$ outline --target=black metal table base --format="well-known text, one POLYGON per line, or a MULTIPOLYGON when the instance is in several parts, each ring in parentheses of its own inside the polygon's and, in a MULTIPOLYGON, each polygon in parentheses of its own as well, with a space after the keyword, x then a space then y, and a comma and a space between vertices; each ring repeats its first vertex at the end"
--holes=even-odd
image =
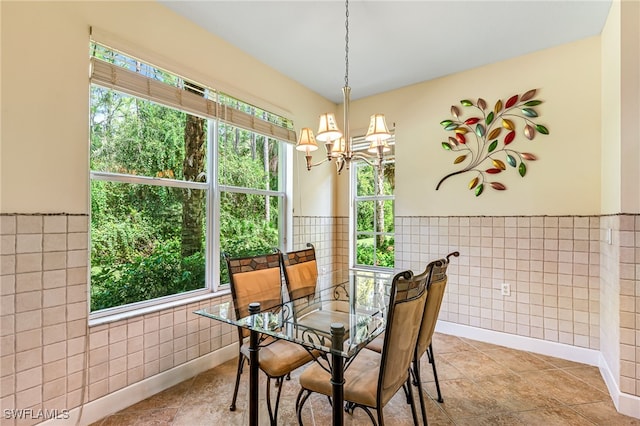
MULTIPOLYGON (((250 364, 249 405, 249 426, 258 426, 258 410, 259 388, 259 357, 258 353, 259 349, 259 332, 252 329, 250 332, 249 359, 250 364)), ((249 314, 256 314, 260 312, 260 303, 253 303, 249 305, 249 314)))
MULTIPOLYGON (((343 410, 344 398, 344 360, 342 356, 338 354, 343 348, 345 333, 345 328, 343 324, 339 323, 331 324, 331 332, 332 348, 334 351, 331 355, 331 362, 332 406, 332 424, 335 426, 344 426, 344 414, 343 410)), ((260 333, 252 329, 250 332, 249 359, 250 366, 249 401, 249 426, 258 426, 259 376, 259 339, 260 333)), ((253 303, 249 305, 249 314, 256 314, 260 312, 260 303, 253 303)))
MULTIPOLYGON (((331 370, 332 398, 333 398, 332 409, 332 422, 334 426, 343 426, 344 422, 343 402, 344 402, 344 358, 335 352, 333 352, 331 357, 332 361, 331 370)), ((340 323, 331 324, 332 349, 335 351, 342 351, 343 349, 345 330, 344 325, 340 323)))

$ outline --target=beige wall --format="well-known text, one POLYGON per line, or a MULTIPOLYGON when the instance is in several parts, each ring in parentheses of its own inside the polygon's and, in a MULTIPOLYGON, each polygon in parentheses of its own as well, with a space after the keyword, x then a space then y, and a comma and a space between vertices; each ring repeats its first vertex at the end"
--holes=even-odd
POLYGON ((621 148, 620 144, 621 126, 620 112, 621 108, 620 101, 620 61, 621 57, 620 32, 620 3, 614 1, 601 36, 602 78, 602 130, 601 141, 602 161, 601 170, 602 176, 601 208, 603 213, 619 213, 621 209, 620 197, 621 193, 621 172, 620 168, 621 148))
MULTIPOLYGON (((2 124, 1 213, 53 212, 86 213, 88 209, 88 57, 89 27, 93 27, 94 37, 165 68, 292 118, 298 127, 304 123, 315 125, 318 113, 337 108, 334 104, 294 82, 154 2, 12 2, 2 1, 2 124)), ((304 166, 297 163, 294 175, 294 190, 305 196, 293 202, 297 214, 329 215, 334 205, 316 194, 328 192, 333 184, 333 174, 326 168, 319 168, 311 173, 298 173, 304 166)))
MULTIPOLYGON (((386 113, 388 123, 396 123, 396 215, 472 215, 495 214, 505 215, 566 214, 597 214, 600 210, 600 83, 600 38, 594 37, 588 39, 489 65, 362 100, 352 104, 352 123, 367 122, 368 114, 380 111, 386 113), (450 178, 436 192, 435 187, 442 177, 461 168, 452 164, 457 155, 443 150, 441 144, 449 135, 438 123, 450 117, 450 107, 463 99, 485 98, 491 109, 498 98, 505 102, 509 96, 538 88, 537 98, 545 102, 537 108, 541 116, 535 121, 548 127, 551 135, 537 135, 532 142, 522 136, 522 125, 518 130, 518 138, 509 146, 538 156, 538 161, 530 162, 527 176, 523 179, 510 167, 498 179, 509 188, 504 192, 488 189, 477 199, 466 187, 473 176, 469 173, 450 178)), ((347 205, 340 205, 340 214, 346 214, 347 205)))
POLYGON ((601 139, 602 161, 602 194, 601 201, 603 213, 638 213, 640 209, 640 167, 640 89, 640 14, 640 3, 633 1, 614 1, 601 37, 602 43, 602 135, 601 139))
POLYGON ((621 169, 623 177, 621 181, 621 213, 636 213, 640 212, 640 152, 640 15, 640 1, 627 1, 622 2, 621 21, 621 59, 620 63, 621 97, 621 142, 624 154, 621 159, 621 169))

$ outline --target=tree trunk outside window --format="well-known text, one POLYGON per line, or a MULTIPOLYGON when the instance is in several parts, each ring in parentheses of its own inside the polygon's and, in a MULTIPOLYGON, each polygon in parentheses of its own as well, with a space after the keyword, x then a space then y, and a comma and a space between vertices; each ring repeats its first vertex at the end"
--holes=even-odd
MULTIPOLYGON (((203 250, 203 235, 204 203, 205 191, 193 190, 184 190, 182 221, 181 251, 182 257, 188 257, 203 250)), ((205 119, 187 113, 184 133, 185 155, 183 163, 183 170, 185 181, 205 181, 205 160, 206 144, 205 119)), ((203 88, 185 82, 185 88, 194 93, 203 95, 203 88)))
MULTIPOLYGON (((377 232, 376 241, 376 251, 383 247, 385 236, 379 233, 384 232, 385 228, 384 201, 379 199, 376 202, 375 214, 376 222, 375 232, 377 232)), ((375 195, 378 197, 384 194, 384 170, 382 165, 381 167, 376 169, 374 173, 375 177, 375 195)), ((376 259, 376 264, 378 263, 376 259)))

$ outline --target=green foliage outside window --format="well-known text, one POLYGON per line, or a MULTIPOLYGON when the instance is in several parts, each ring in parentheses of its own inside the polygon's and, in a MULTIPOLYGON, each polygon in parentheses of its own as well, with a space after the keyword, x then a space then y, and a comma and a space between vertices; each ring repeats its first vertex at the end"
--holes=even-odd
POLYGON ((394 209, 393 194, 395 182, 394 178, 395 166, 393 162, 385 163, 381 172, 374 167, 365 163, 356 164, 356 176, 355 225, 356 229, 355 260, 357 265, 374 266, 389 268, 393 268, 395 256, 393 235, 394 229, 394 209))
MULTIPOLYGON (((221 250, 235 257, 265 252, 279 245, 280 217, 284 195, 281 190, 279 142, 229 125, 212 121, 92 84, 90 95, 90 168, 93 173, 91 183, 91 311, 134 303, 204 288, 206 283, 208 237, 219 232, 221 250), (210 177, 207 143, 215 126, 218 145, 219 221, 220 228, 212 232, 206 228, 213 218, 211 186, 203 185, 210 177)), ((223 94, 219 94, 167 72, 92 42, 91 55, 149 78, 202 96, 251 114, 261 120, 292 130, 292 122, 223 94)), ((221 283, 227 283, 226 268, 220 267, 221 283)))
POLYGON ((372 238, 357 240, 356 245, 356 265, 378 266, 388 268, 393 268, 395 259, 394 242, 393 238, 383 240, 383 244, 374 247, 374 239, 372 238))
MULTIPOLYGON (((143 301, 201 288, 205 285, 204 248, 185 258, 181 254, 182 211, 184 203, 198 190, 122 182, 91 180, 91 311, 143 301)), ((91 92, 91 148, 90 165, 92 171, 109 172, 133 177, 141 176, 183 180, 185 113, 93 85, 91 92)))
MULTIPOLYGON (((218 133, 218 148, 219 184, 231 187, 222 191, 220 195, 220 250, 232 257, 243 257, 268 252, 279 246, 279 221, 282 197, 242 192, 241 188, 264 191, 280 191, 279 166, 279 142, 248 131, 221 124, 218 133)), ((225 264, 221 261, 220 284, 228 283, 229 279, 225 264)))
MULTIPOLYGON (((183 221, 185 202, 198 198, 199 211, 206 212, 206 198, 198 195, 203 190, 95 180, 91 184, 91 311, 138 302, 203 288, 205 284, 206 220, 202 225, 201 249, 184 256, 181 240, 185 225, 183 221)), ((91 119, 91 170, 147 177, 184 180, 185 139, 185 124, 188 114, 95 86, 92 90, 91 119)), ((243 130, 219 124, 219 166, 220 184, 231 188, 220 193, 220 249, 234 257, 267 252, 279 245, 279 220, 282 197, 236 191, 232 188, 279 191, 279 142, 243 130)), ((226 268, 222 262, 220 284, 228 282, 226 268)))

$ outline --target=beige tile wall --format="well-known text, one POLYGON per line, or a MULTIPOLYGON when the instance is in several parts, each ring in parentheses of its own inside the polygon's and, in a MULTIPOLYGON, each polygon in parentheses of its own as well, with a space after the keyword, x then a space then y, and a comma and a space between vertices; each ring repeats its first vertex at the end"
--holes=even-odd
POLYGON ((622 392, 640 396, 640 236, 640 215, 619 215, 604 218, 603 234, 606 235, 607 228, 611 229, 612 236, 610 245, 604 237, 602 245, 603 258, 607 259, 606 273, 602 273, 603 298, 603 305, 607 312, 606 317, 608 321, 602 329, 607 331, 603 335, 608 344, 602 346, 603 355, 608 361, 619 359, 619 372, 615 371, 615 375, 619 377, 619 387, 622 392))
MULTIPOLYGON (((0 314, 2 325, 1 341, 2 369, 2 408, 45 409, 66 409, 80 404, 82 384, 81 378, 84 364, 84 348, 77 349, 77 340, 85 341, 87 329, 87 220, 86 216, 22 215, 20 216, 0 216, 1 258, 1 286, 2 310, 0 314)), ((2 424, 13 424, 13 420, 8 420, 3 417, 2 424)), ((32 420, 26 423, 36 423, 41 420, 32 420)))
MULTIPOLYGON (((231 326, 194 315, 194 311, 216 301, 229 300, 229 296, 189 304, 89 328, 87 298, 88 220, 86 216, 60 215, 1 215, 0 219, 1 297, 0 396, 2 409, 64 410, 78 407, 82 400, 91 401, 237 341, 237 333, 231 326)), ((43 420, 38 418, 18 422, 5 416, 3 411, 1 425, 36 424, 43 420)))
MULTIPOLYGON (((616 380, 620 388, 620 365, 625 363, 625 370, 634 364, 634 358, 630 360, 621 359, 620 330, 621 325, 635 326, 635 314, 625 313, 620 312, 620 301, 621 297, 620 290, 620 245, 613 242, 619 240, 620 216, 602 216, 601 221, 601 230, 602 236, 600 245, 601 263, 600 285, 601 289, 601 327, 607 333, 601 333, 602 339, 600 347, 602 355, 616 380), (607 243, 610 237, 611 244, 607 243), (609 237, 609 228, 611 236, 609 237)), ((635 388, 630 386, 631 383, 625 383, 624 388, 627 393, 635 393, 628 390, 635 388)))
MULTIPOLYGON (((462 257, 453 260, 449 271, 450 281, 440 317, 446 321, 600 350, 612 366, 620 364, 620 388, 625 393, 640 395, 640 335, 640 290, 637 285, 640 277, 640 216, 581 217, 396 217, 396 269, 422 270, 427 261, 458 249, 462 257), (499 286, 503 281, 511 284, 511 297, 500 296, 499 286), (612 228, 612 245, 606 243, 607 228, 612 228), (600 342, 600 320, 603 326, 605 342, 600 342)), ((238 337, 232 327, 192 315, 193 311, 210 304, 210 300, 87 328, 87 217, 68 215, 2 215, 0 224, 1 344, 0 395, 2 408, 70 409, 78 406, 83 398, 83 383, 89 383, 83 400, 90 401, 232 343, 238 337)), ((321 274, 339 280, 348 268, 348 219, 344 217, 294 217, 294 250, 314 242, 321 274)), ((3 417, 1 425, 14 425, 14 421, 3 417)), ((18 424, 36 424, 37 420, 18 424)))
POLYGON ((439 318, 455 323, 599 350, 600 329, 599 244, 600 236, 599 217, 546 217, 396 217, 396 267, 400 269, 422 270, 428 261, 445 255, 455 250, 460 251, 460 257, 452 260, 449 270, 450 280, 439 318), (510 283, 511 296, 501 296, 501 283, 510 283))
POLYGON ((318 265, 320 275, 326 277, 334 282, 345 277, 348 272, 348 237, 348 218, 342 217, 305 217, 296 216, 294 219, 294 227, 293 250, 304 248, 308 242, 313 244, 316 250, 316 254, 318 265))

